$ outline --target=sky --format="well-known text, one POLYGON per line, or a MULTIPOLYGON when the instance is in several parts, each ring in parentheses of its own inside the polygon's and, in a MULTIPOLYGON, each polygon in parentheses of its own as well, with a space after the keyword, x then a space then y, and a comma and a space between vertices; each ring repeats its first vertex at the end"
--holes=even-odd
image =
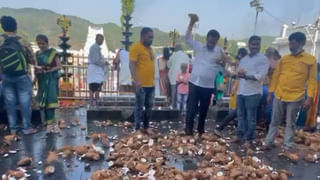
MULTIPOLYGON (((199 15, 200 20, 196 32, 202 34, 206 34, 209 29, 217 29, 222 35, 232 39, 238 39, 247 37, 253 34, 256 10, 249 5, 250 0, 136 0, 135 5, 132 22, 134 26, 144 26, 155 27, 167 32, 176 28, 181 33, 185 33, 188 22, 188 13, 195 13, 199 15)), ((121 0, 0 0, 0 7, 21 8, 30 8, 49 9, 58 13, 77 16, 88 20, 94 23, 99 24, 112 22, 120 25, 121 6, 121 0)), ((314 23, 316 19, 320 14, 320 0, 260 0, 265 10, 258 15, 257 35, 271 35, 276 36, 280 34, 280 30, 283 23, 291 24, 294 21, 301 25, 314 23)))

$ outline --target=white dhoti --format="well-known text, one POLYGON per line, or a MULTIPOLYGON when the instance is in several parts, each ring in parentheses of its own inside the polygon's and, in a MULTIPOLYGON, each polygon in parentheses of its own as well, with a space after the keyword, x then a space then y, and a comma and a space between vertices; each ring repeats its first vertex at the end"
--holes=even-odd
POLYGON ((89 64, 88 67, 88 71, 87 80, 88 84, 93 83, 103 83, 105 80, 106 79, 105 68, 104 66, 98 66, 94 64, 89 64))
POLYGON ((132 85, 131 76, 130 70, 129 68, 129 64, 124 63, 126 64, 121 64, 119 75, 119 84, 122 85, 132 85))

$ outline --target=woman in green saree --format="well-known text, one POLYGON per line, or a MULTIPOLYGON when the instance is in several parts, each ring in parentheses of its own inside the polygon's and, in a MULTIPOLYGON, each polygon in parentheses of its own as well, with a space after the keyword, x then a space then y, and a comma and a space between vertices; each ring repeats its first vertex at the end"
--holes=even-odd
POLYGON ((58 106, 59 78, 59 74, 58 72, 61 67, 59 56, 55 49, 49 48, 49 44, 47 36, 43 35, 39 35, 35 38, 40 49, 36 54, 37 64, 35 71, 38 82, 38 92, 36 98, 37 105, 40 107, 42 121, 47 127, 48 132, 56 121, 55 114, 55 110, 58 106))

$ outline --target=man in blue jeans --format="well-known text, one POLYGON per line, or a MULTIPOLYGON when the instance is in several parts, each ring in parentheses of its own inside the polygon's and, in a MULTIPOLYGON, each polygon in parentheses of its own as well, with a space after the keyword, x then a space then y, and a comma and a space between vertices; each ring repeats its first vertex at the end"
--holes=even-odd
POLYGON ((16 35, 17 31, 17 25, 16 21, 13 17, 9 16, 4 16, 0 19, 2 28, 6 32, 0 36, 0 60, 2 77, 2 81, 4 100, 8 116, 10 130, 11 134, 16 134, 18 129, 17 122, 17 102, 18 102, 22 116, 22 123, 23 133, 27 135, 32 134, 36 132, 36 130, 32 128, 31 121, 31 115, 32 111, 31 107, 32 85, 31 79, 28 75, 28 67, 27 63, 34 64, 34 58, 30 44, 28 43, 20 37, 16 35))
POLYGON ((154 88, 155 66, 155 55, 151 46, 153 39, 153 29, 146 27, 141 30, 140 35, 140 41, 136 42, 130 48, 129 54, 130 62, 130 69, 132 77, 134 81, 135 89, 136 100, 135 109, 135 128, 137 131, 140 130, 145 133, 150 134, 153 132, 149 127, 149 123, 152 117, 152 109, 154 98, 154 88), (143 122, 143 129, 141 129, 141 122, 143 122), (142 110, 145 108, 145 111, 142 110))
POLYGON ((263 80, 267 74, 269 66, 268 58, 261 53, 260 52, 261 38, 258 36, 252 36, 249 40, 249 49, 250 53, 241 60, 237 72, 238 76, 240 79, 239 84, 239 88, 237 94, 237 106, 238 124, 236 132, 237 137, 235 142, 242 144, 246 137, 246 146, 251 146, 253 142, 256 125, 257 108, 258 108, 260 102, 262 91, 262 86, 263 80))

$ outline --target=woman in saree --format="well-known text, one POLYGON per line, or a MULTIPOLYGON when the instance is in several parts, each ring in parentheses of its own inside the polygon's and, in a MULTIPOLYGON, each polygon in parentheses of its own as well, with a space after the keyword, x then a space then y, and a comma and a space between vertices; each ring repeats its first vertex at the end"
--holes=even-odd
POLYGON ((58 100, 59 84, 58 86, 59 78, 59 70, 61 69, 61 65, 60 61, 59 56, 55 49, 49 47, 49 42, 47 36, 43 35, 39 35, 36 37, 36 41, 40 49, 36 54, 37 66, 35 67, 35 71, 37 79, 38 87, 38 92, 36 98, 37 105, 40 107, 41 116, 43 124, 47 127, 47 131, 53 128, 56 121, 55 110, 58 106, 58 100))
POLYGON ((170 49, 167 47, 166 46, 163 50, 163 54, 162 57, 159 58, 157 63, 158 63, 160 79, 160 95, 162 96, 166 96, 168 97, 170 93, 169 92, 170 89, 168 88, 170 87, 168 75, 168 70, 167 63, 169 59, 171 54, 170 53, 170 49))

